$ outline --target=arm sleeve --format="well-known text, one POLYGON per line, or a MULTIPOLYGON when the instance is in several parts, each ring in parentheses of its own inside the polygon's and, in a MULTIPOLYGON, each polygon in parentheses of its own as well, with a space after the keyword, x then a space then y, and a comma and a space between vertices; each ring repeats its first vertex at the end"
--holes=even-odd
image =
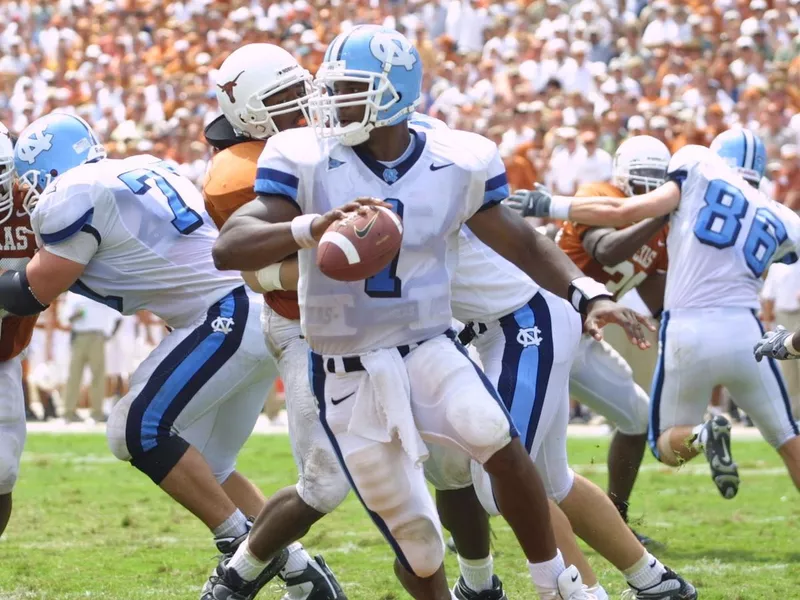
POLYGON ((111 193, 97 184, 77 182, 57 188, 42 198, 33 213, 31 223, 39 246, 60 257, 85 265, 91 260, 102 242, 104 214, 108 209, 104 210, 104 198, 111 193))
POLYGON ((509 196, 510 190, 505 167, 496 145, 493 150, 493 154, 486 169, 475 173, 476 177, 480 176, 480 181, 476 181, 470 187, 469 199, 465 220, 469 218, 474 214, 492 207, 500 203, 509 196))
POLYGON ((301 207, 298 201, 300 178, 298 165, 287 157, 280 147, 279 140, 280 134, 277 136, 270 138, 264 150, 259 158, 254 188, 255 193, 259 195, 274 195, 283 197, 290 201, 302 211, 301 207))

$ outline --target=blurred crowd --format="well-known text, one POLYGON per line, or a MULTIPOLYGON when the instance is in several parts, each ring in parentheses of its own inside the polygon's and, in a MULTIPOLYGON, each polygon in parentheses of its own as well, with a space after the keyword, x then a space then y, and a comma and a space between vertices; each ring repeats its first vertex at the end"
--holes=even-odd
POLYGON ((175 161, 194 181, 201 179, 209 153, 201 129, 218 114, 214 94, 216 69, 233 49, 250 42, 274 42, 293 52, 313 74, 329 40, 358 23, 384 23, 400 30, 416 43, 425 64, 424 111, 456 127, 478 131, 499 143, 515 188, 545 180, 560 193, 571 193, 582 181, 608 178, 614 149, 627 135, 647 133, 664 140, 673 152, 686 143, 708 143, 720 130, 743 123, 759 132, 768 146, 770 190, 780 200, 800 209, 799 118, 794 115, 800 102, 800 0, 394 0, 19 0, 0 3, 0 119, 13 131, 19 131, 32 119, 54 109, 75 110, 98 130, 113 157, 147 152, 175 161))

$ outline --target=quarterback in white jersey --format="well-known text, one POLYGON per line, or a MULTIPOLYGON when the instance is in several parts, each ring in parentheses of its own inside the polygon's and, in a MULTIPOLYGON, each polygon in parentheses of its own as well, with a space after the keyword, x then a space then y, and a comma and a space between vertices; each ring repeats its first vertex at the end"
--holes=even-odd
POLYGON ((670 215, 670 230, 667 241, 669 263, 663 315, 659 337, 659 360, 653 383, 650 430, 650 443, 656 458, 675 467, 703 451, 710 464, 713 479, 723 497, 732 498, 738 492, 739 473, 730 453, 730 423, 721 415, 699 426, 714 385, 724 385, 783 459, 796 486, 800 489, 800 432, 793 416, 781 374, 772 358, 758 364, 753 359, 753 346, 764 332, 756 314, 762 279, 771 263, 797 261, 797 245, 800 240, 800 216, 763 195, 757 188, 765 169, 766 155, 762 141, 746 128, 721 133, 708 149, 695 146, 682 149, 673 156, 668 171, 668 182, 655 191, 623 201, 609 198, 566 199, 558 197, 541 199, 538 215, 561 216, 592 225, 619 225, 651 217, 670 215))
POLYGON ((575 568, 566 569, 554 543, 541 483, 496 393, 451 338, 450 276, 456 260, 458 232, 465 221, 477 235, 543 278, 564 297, 571 293, 575 306, 587 311, 590 330, 609 320, 623 322, 637 343, 644 337, 638 317, 603 298, 556 248, 500 203, 508 191, 504 169, 495 145, 477 135, 457 131, 409 129, 408 118, 420 100, 422 62, 413 46, 398 32, 377 26, 359 26, 333 40, 316 80, 321 94, 309 100, 315 130, 284 131, 270 139, 259 162, 256 187, 262 212, 226 222, 214 251, 218 265, 255 271, 299 251, 300 276, 299 295, 303 330, 311 348, 312 386, 320 406, 320 418, 354 490, 397 554, 399 579, 415 598, 449 598, 442 565, 444 549, 439 520, 419 465, 428 455, 425 439, 466 451, 492 475, 497 500, 528 556, 532 578, 542 598, 587 598, 575 568), (345 283, 326 278, 314 266, 317 242, 331 223, 365 205, 385 205, 403 214, 404 236, 398 258, 381 273, 363 282, 345 283), (233 241, 225 233, 235 227, 248 228, 254 258, 250 264, 226 263, 233 241))
POLYGON ((84 121, 71 115, 54 113, 36 120, 23 131, 15 152, 16 167, 29 190, 25 202, 40 249, 24 271, 4 272, 3 307, 15 314, 35 314, 68 288, 128 315, 146 309, 165 321, 171 331, 131 376, 130 391, 114 408, 106 428, 109 445, 116 458, 129 461, 213 530, 220 550, 248 532, 246 514, 256 514, 265 500, 258 490, 234 470, 237 453, 251 432, 276 372, 260 330, 260 298, 249 294, 237 274, 216 271, 210 255, 216 232, 203 208, 203 200, 193 184, 150 155, 121 160, 108 160, 95 134, 84 121))

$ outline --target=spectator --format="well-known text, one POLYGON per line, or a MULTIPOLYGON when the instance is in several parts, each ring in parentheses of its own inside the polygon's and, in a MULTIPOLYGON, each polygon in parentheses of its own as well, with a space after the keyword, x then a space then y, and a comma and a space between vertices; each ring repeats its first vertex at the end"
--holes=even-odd
POLYGON ((586 183, 601 182, 610 181, 612 173, 612 158, 610 154, 597 146, 597 134, 593 131, 585 131, 580 136, 580 141, 583 149, 582 156, 574 167, 578 174, 577 183, 579 185, 586 183))

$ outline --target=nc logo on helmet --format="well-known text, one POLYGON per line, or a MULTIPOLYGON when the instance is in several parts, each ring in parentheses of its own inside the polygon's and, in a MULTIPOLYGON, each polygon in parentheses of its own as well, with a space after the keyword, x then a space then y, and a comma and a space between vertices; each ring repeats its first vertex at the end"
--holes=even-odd
POLYGON ((398 65, 403 67, 410 72, 417 60, 413 51, 413 47, 407 39, 398 33, 379 33, 374 36, 370 42, 370 50, 374 57, 385 64, 387 63, 393 66, 398 65))
POLYGON ((19 159, 32 165, 42 152, 49 151, 52 147, 53 134, 45 133, 45 127, 37 131, 32 131, 24 138, 18 140, 16 147, 16 155, 19 159))

